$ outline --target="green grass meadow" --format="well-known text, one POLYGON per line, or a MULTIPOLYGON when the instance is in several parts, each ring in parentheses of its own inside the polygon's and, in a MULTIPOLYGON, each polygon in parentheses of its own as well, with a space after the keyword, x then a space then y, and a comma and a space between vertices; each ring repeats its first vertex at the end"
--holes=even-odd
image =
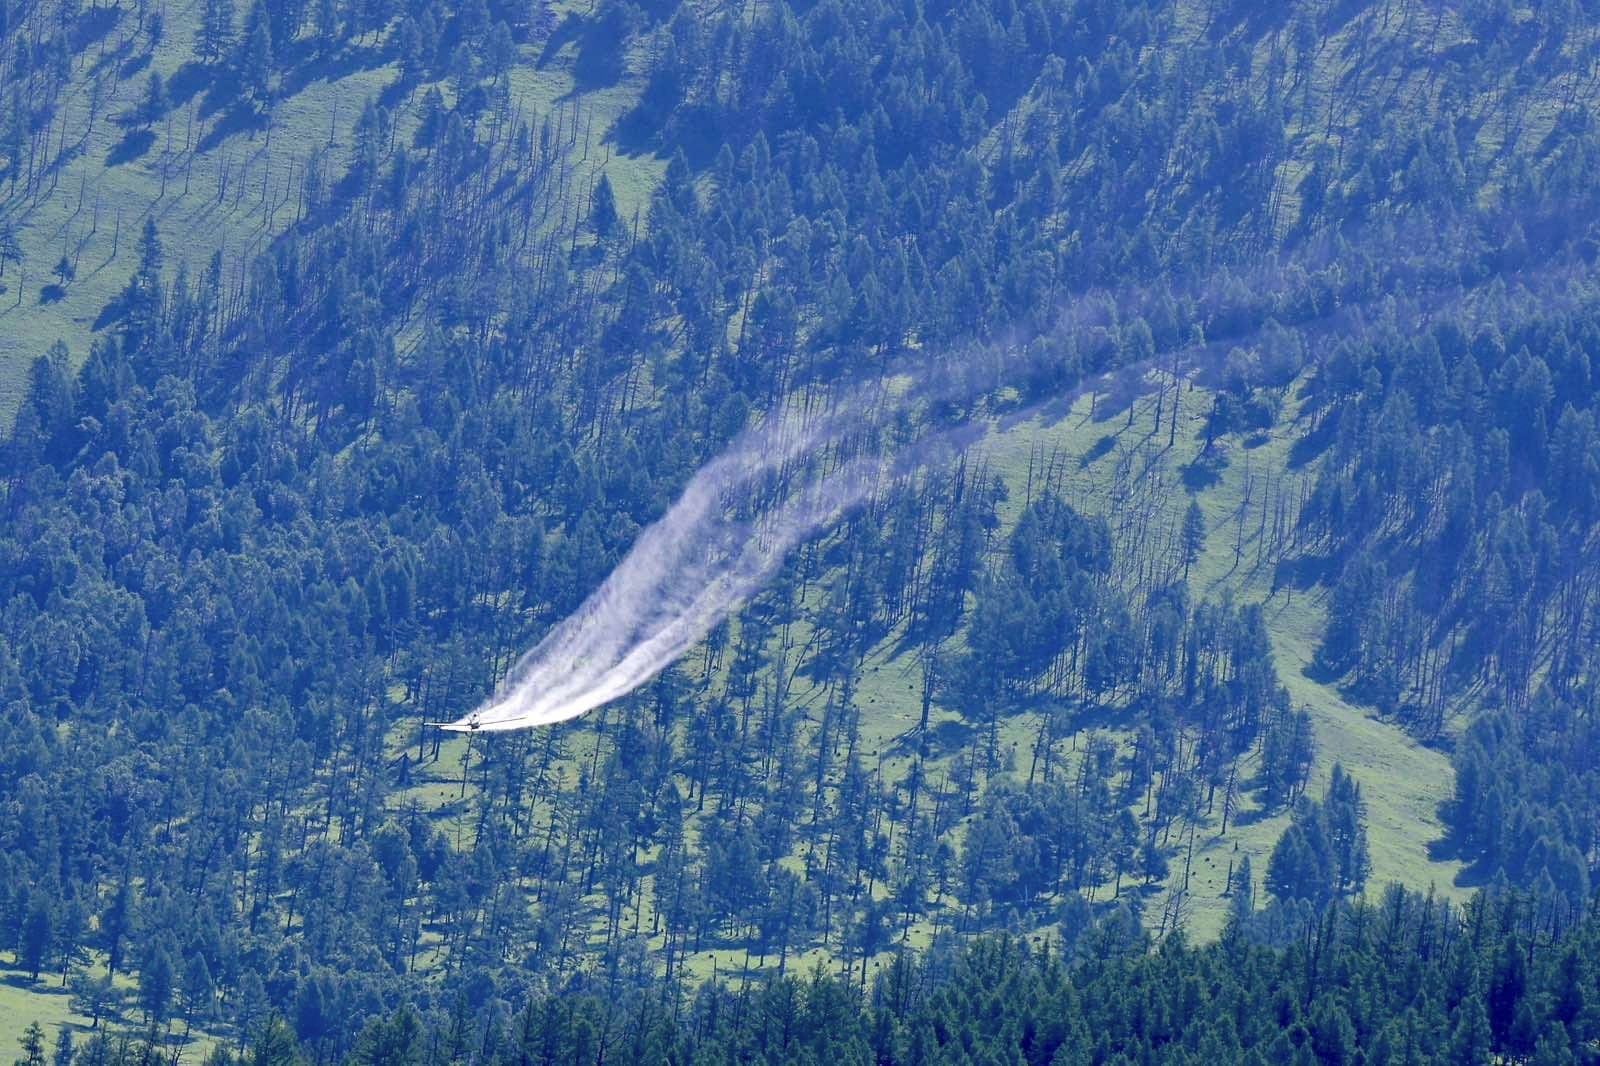
MULTIPOLYGON (((74 58, 72 86, 63 96, 54 128, 66 151, 47 150, 35 169, 47 167, 31 195, 0 183, 0 211, 16 223, 24 260, 0 278, 0 424, 8 428, 26 386, 27 366, 58 340, 66 344, 74 365, 82 364, 92 342, 113 324, 106 310, 125 288, 138 263, 140 233, 148 217, 160 227, 169 275, 182 262, 196 278, 220 251, 226 280, 237 285, 252 261, 297 220, 308 167, 319 158, 329 180, 337 180, 349 163, 351 134, 365 100, 382 101, 396 117, 396 138, 409 137, 420 92, 385 94, 399 72, 373 40, 356 39, 339 57, 302 62, 283 77, 269 123, 215 102, 208 75, 189 60, 203 0, 169 0, 159 42, 135 31, 134 7, 100 8, 118 14, 106 34, 74 58), (172 104, 166 117, 146 128, 122 119, 142 101, 151 72, 162 75, 172 104), (106 94, 91 125, 91 89, 98 71, 106 94), (52 271, 63 257, 74 265, 75 276, 64 285, 52 271)), ((510 74, 512 110, 536 119, 564 108, 589 135, 572 147, 573 189, 586 192, 604 169, 613 184, 621 217, 642 213, 665 162, 648 155, 621 155, 607 139, 613 124, 638 96, 631 79, 590 92, 578 94, 571 73, 571 45, 537 65, 538 48, 522 46, 522 60, 510 74)))

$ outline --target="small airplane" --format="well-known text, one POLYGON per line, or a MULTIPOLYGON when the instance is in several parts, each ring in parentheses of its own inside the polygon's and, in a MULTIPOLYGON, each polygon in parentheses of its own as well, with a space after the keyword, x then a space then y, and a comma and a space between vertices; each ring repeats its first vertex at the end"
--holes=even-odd
POLYGON ((450 722, 428 722, 424 725, 446 731, 475 733, 481 729, 482 723, 478 712, 473 712, 464 723, 450 722))

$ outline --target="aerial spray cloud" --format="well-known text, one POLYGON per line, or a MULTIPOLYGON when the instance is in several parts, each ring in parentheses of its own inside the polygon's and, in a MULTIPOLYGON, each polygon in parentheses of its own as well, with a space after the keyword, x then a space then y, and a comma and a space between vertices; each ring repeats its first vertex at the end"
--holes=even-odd
POLYGON ((778 489, 775 503, 754 517, 741 517, 728 505, 762 476, 777 472, 772 459, 758 458, 767 442, 793 460, 796 439, 822 448, 827 435, 813 430, 783 440, 784 429, 763 427, 748 434, 722 458, 745 457, 751 465, 719 459, 697 473, 673 507, 642 534, 632 550, 585 603, 544 638, 512 669, 489 704, 451 727, 499 731, 547 725, 575 718, 625 695, 657 676, 766 584, 794 546, 833 523, 892 479, 925 463, 974 431, 969 425, 928 436, 888 456, 824 457, 792 475, 792 487, 778 489))
POLYGON ((696 550, 665 555, 652 550, 631 552, 596 595, 530 653, 524 673, 513 672, 497 699, 477 715, 482 730, 516 729, 568 720, 625 695, 660 673, 706 635, 721 620, 763 586, 797 542, 829 524, 866 496, 875 480, 877 462, 859 459, 805 487, 755 522, 727 521, 692 501, 668 514, 660 525, 685 534, 696 550), (636 599, 631 588, 645 589, 636 599))
MULTIPOLYGON (((567 721, 627 695, 659 674, 762 588, 797 544, 834 523, 887 482, 979 437, 987 427, 969 411, 953 429, 927 431, 892 445, 873 439, 852 458, 848 443, 886 433, 902 414, 939 401, 967 401, 1037 370, 1038 349, 1016 343, 955 353, 889 374, 818 407, 806 393, 766 417, 695 474, 666 515, 643 531, 627 555, 594 593, 515 664, 487 703, 447 729, 515 730, 567 721)), ((1271 265, 1226 296, 1206 284, 1175 294, 1169 289, 1091 295, 1063 308, 1057 332, 1117 326, 1104 313, 1108 306, 1129 317, 1156 300, 1176 298, 1224 318, 1275 321, 1261 310, 1279 306, 1284 264, 1271 265)), ((1103 389, 1116 377, 1140 377, 1156 367, 1200 371, 1219 366, 1234 347, 1251 342, 1254 328, 1224 338, 1179 345, 1084 381, 1074 389, 1007 416, 1013 421, 1092 389, 1103 389)), ((1384 297, 1382 313, 1392 318, 1400 304, 1418 324, 1464 295, 1448 267, 1425 261, 1438 280, 1419 285, 1416 271, 1408 276, 1409 298, 1384 297)), ((1359 330, 1367 305, 1346 304, 1311 313, 1292 325, 1304 341, 1359 330)), ((1518 280, 1560 286, 1567 273, 1518 280)))
POLYGON ((762 586, 796 543, 837 518, 869 493, 886 470, 906 459, 843 458, 836 453, 839 442, 896 409, 879 388, 863 389, 821 411, 809 411, 793 403, 740 436, 728 449, 697 472, 665 515, 643 531, 625 558, 590 597, 513 666, 489 703, 451 727, 506 730, 565 721, 620 697, 659 674, 762 586))
MULTIPOLYGON (((856 389, 818 415, 797 400, 739 437, 728 449, 697 472, 665 515, 643 531, 625 558, 592 595, 515 664, 485 706, 446 728, 502 732, 567 721, 626 695, 658 675, 763 587, 797 544, 833 523, 889 482, 973 442, 989 430, 988 423, 966 417, 950 428, 926 432, 895 445, 882 440, 898 416, 922 405, 966 398, 994 385, 989 374, 926 372, 919 379, 897 376, 856 389), (847 456, 851 442, 868 454, 847 456)), ((1013 421, 1107 384, 1114 375, 1106 373, 1008 416, 1013 421)), ((1217 344, 1195 344, 1117 370, 1116 375, 1136 374, 1173 359, 1205 357, 1217 344)), ((965 358, 954 363, 969 372, 974 361, 965 358)), ((1023 358, 1012 348, 1011 362, 1023 358)))

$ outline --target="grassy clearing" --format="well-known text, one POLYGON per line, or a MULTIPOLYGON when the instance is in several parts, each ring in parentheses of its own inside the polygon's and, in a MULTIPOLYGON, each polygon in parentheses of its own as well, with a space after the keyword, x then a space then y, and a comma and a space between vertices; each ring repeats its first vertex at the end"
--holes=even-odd
POLYGON ((58 979, 43 978, 36 984, 30 981, 27 975, 10 966, 0 971, 0 1056, 14 1054, 28 1025, 36 1021, 45 1031, 47 1042, 53 1047, 58 1029, 64 1024, 87 1029, 88 1019, 77 1016, 70 1011, 68 991, 59 987, 58 979))
MULTIPOLYGON (((1335 762, 1359 779, 1368 803, 1373 893, 1392 881, 1456 896, 1460 864, 1431 859, 1428 845, 1442 836, 1437 807, 1449 794, 1453 777, 1448 757, 1348 701, 1337 689, 1313 679, 1307 672, 1324 624, 1323 590, 1273 589, 1272 560, 1257 553, 1263 538, 1262 512, 1293 493, 1296 474, 1288 470, 1289 451, 1298 434, 1296 397, 1290 395, 1277 427, 1261 437, 1225 442, 1229 460, 1214 483, 1196 492, 1209 532, 1206 550, 1189 577, 1196 597, 1233 596, 1237 602, 1263 602, 1279 675, 1295 703, 1312 713, 1319 749, 1310 789, 1319 794, 1335 762)), ((1140 550, 1127 540, 1140 536, 1158 550, 1163 536, 1177 528, 1190 499, 1181 472, 1202 451, 1201 427, 1211 399, 1203 390, 1185 393, 1176 441, 1153 429, 1154 395, 1136 397, 1130 426, 1124 408, 1109 410, 1102 399, 1082 397, 1068 409, 1032 417, 992 435, 984 446, 992 467, 1004 478, 1012 494, 1003 511, 1008 526, 1025 506, 1031 458, 1036 493, 1041 462, 1054 455, 1067 464, 1066 491, 1080 509, 1105 515, 1119 535, 1119 551, 1140 550), (1118 478, 1118 470, 1139 472, 1137 478, 1118 478)), ((1204 937, 1219 930, 1228 904, 1222 895, 1229 871, 1241 855, 1250 854, 1258 879, 1288 816, 1282 812, 1266 818, 1247 800, 1241 821, 1219 836, 1216 825, 1197 833, 1187 909, 1191 932, 1204 937)), ((893 705, 896 692, 863 682, 862 693, 893 705)), ((1026 751, 1026 731, 1011 741, 1026 751)), ((1175 880, 1181 878, 1182 856, 1174 861, 1175 880)), ((1157 898, 1147 912, 1157 917, 1162 900, 1157 898)))
MULTIPOLYGON (((11 1049, 17 1049, 27 1027, 36 1021, 44 1031, 47 1051, 54 1049, 60 1029, 64 1026, 72 1029, 75 1046, 80 1048, 93 1034, 89 1018, 72 1010, 69 988, 62 987, 59 973, 42 975, 36 982, 17 966, 13 955, 0 964, 0 1059, 13 1054, 11 1049)), ((187 1042, 180 1041, 182 1021, 173 1023, 167 1042, 169 1062, 199 1063, 219 1040, 216 1036, 196 1030, 191 1031, 187 1042)), ((119 1035, 138 1022, 139 1009, 127 1004, 119 1019, 101 1020, 119 1035)), ((137 989, 127 974, 119 974, 113 983, 130 1001, 137 989)), ((104 976, 104 960, 98 960, 88 968, 90 973, 104 976)))
MULTIPOLYGON (((422 95, 386 93, 398 73, 376 47, 351 46, 342 56, 297 64, 285 76, 269 126, 211 102, 208 77, 190 62, 202 0, 173 0, 165 6, 165 30, 154 48, 136 29, 134 8, 100 8, 98 17, 115 19, 104 37, 75 58, 73 80, 60 105, 67 149, 29 196, 18 190, 0 202, 0 210, 17 222, 24 264, 6 269, 0 294, 0 426, 8 427, 24 390, 28 365, 58 339, 67 345, 75 365, 86 359, 91 342, 111 325, 104 310, 124 289, 138 263, 138 239, 146 218, 154 218, 163 237, 169 272, 182 262, 197 277, 215 253, 222 253, 225 280, 238 285, 249 263, 296 221, 308 164, 321 157, 325 173, 336 180, 347 164, 351 132, 365 100, 378 100, 397 114, 396 129, 402 136, 414 125, 410 112, 422 95), (150 73, 159 73, 168 85, 173 108, 149 128, 117 121, 141 102, 150 73), (90 88, 97 70, 105 72, 107 95, 90 123, 90 88), (51 271, 64 256, 77 274, 63 286, 51 271)), ((581 96, 575 93, 568 55, 537 67, 537 48, 527 45, 512 75, 512 111, 537 118, 565 108, 589 136, 573 146, 574 196, 588 191, 602 169, 610 176, 623 219, 642 212, 665 164, 651 156, 620 156, 605 139, 616 120, 637 98, 638 86, 629 80, 581 96)))
POLYGON ((138 263, 138 237, 146 218, 154 218, 163 237, 169 264, 187 263, 192 275, 202 270, 214 252, 222 252, 226 276, 236 281, 245 265, 294 220, 306 164, 321 151, 343 168, 344 146, 360 110, 350 102, 378 96, 394 73, 389 67, 363 66, 359 53, 342 63, 310 63, 292 72, 268 128, 258 128, 226 109, 209 110, 207 79, 189 63, 202 0, 176 0, 165 7, 165 33, 152 49, 146 36, 136 33, 133 8, 113 8, 115 21, 101 41, 76 57, 72 85, 60 104, 68 140, 67 151, 29 198, 17 195, 5 207, 17 221, 24 254, 23 272, 7 271, 8 293, 0 297, 0 421, 8 422, 19 401, 28 363, 57 339, 66 343, 75 362, 83 361, 94 336, 106 328, 101 312, 122 291, 138 263), (172 110, 148 129, 117 121, 141 101, 150 73, 159 73, 172 89, 172 110), (106 71, 109 94, 90 124, 90 89, 96 69, 106 71), (76 264, 76 278, 54 291, 44 289, 58 280, 49 272, 63 255, 76 264))

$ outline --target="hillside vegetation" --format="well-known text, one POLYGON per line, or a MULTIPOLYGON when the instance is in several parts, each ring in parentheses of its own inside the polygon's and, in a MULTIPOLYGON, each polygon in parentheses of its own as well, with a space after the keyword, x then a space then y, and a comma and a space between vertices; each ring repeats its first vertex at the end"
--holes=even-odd
MULTIPOLYGON (((3 363, 17 383, 0 487, 0 937, 23 988, 60 974, 74 1011, 176 1051, 194 1033, 337 1061, 407 1026, 438 1033, 429 1062, 456 1057, 542 991, 586 987, 610 1001, 692 980, 823 966, 819 997, 1001 930, 1070 947, 1102 938, 1293 940, 1393 881, 1455 899, 1480 885, 1526 889, 1542 937, 1574 927, 1600 870, 1600 753, 1594 680, 1600 466, 1595 420, 1593 17, 1580 5, 1070 3, 537 4, 477 1, 85 9, 42 0, 6 7, 0 237, 8 237, 3 363), (885 483, 688 657, 619 703, 555 730, 451 741, 423 724, 468 713, 523 650, 582 601, 701 464, 766 411, 800 396, 817 410, 888 378, 960 381, 855 448, 967 422, 972 440, 885 483)), ((1586 1028, 1540 1004, 1523 1032, 1494 1014, 1495 1047, 1584 1049, 1586 1028)), ((1481 1043, 1464 957, 1423 1029, 1481 1043)))
MULTIPOLYGON (((140 231, 148 218, 177 245, 172 255, 194 278, 215 269, 218 287, 242 287, 251 264, 287 229, 324 221, 347 169, 358 123, 368 102, 384 108, 392 136, 412 130, 422 109, 421 72, 446 64, 445 58, 404 57, 398 43, 364 21, 384 14, 334 8, 334 26, 269 49, 265 88, 258 95, 240 91, 246 9, 235 10, 232 33, 223 33, 218 14, 234 10, 231 0, 176 0, 172 4, 84 5, 78 0, 31 0, 8 8, 7 48, 0 75, 11 88, 3 205, 10 250, 0 282, 0 415, 9 424, 24 391, 28 364, 57 340, 65 344, 74 367, 115 322, 122 290, 138 263, 140 231)), ((574 96, 571 60, 545 54, 524 24, 524 39, 496 86, 507 114, 564 115, 570 182, 593 183, 601 159, 628 206, 639 206, 657 165, 613 155, 600 141, 629 92, 625 88, 574 96)), ((558 10, 525 12, 548 30, 558 10)))

